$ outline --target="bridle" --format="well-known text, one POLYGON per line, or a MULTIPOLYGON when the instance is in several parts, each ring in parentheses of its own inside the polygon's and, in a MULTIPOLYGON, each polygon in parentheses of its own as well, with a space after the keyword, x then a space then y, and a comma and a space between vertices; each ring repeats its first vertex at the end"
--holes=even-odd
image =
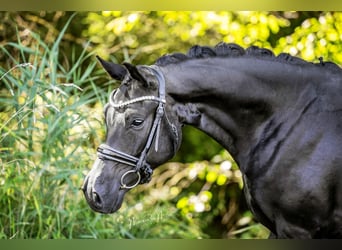
POLYGON ((153 65, 148 67, 154 74, 158 80, 159 88, 159 96, 144 96, 136 98, 123 102, 115 103, 115 97, 116 89, 110 94, 109 105, 114 108, 122 108, 137 102, 150 101, 159 103, 155 112, 155 117, 144 148, 138 157, 128 154, 113 148, 106 144, 101 144, 97 150, 98 158, 102 160, 107 160, 122 163, 134 168, 128 171, 123 174, 120 181, 121 189, 130 189, 135 187, 140 184, 146 183, 150 181, 153 173, 153 171, 149 163, 147 163, 147 155, 152 145, 154 138, 156 139, 155 146, 155 150, 158 151, 158 146, 160 127, 162 118, 165 116, 171 130, 174 136, 174 149, 176 150, 178 143, 178 133, 176 128, 169 120, 165 114, 166 95, 165 92, 165 80, 163 75, 157 66, 153 65), (130 174, 136 174, 138 178, 134 184, 130 185, 125 185, 125 178, 130 174))

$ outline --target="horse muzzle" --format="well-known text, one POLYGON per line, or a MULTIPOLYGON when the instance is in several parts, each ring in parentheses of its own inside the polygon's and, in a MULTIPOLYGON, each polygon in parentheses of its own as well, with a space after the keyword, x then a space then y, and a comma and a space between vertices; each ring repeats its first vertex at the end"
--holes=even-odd
POLYGON ((115 166, 114 168, 112 162, 106 162, 97 157, 92 169, 85 178, 82 188, 85 198, 88 204, 94 211, 107 214, 116 212, 120 208, 122 204, 125 193, 131 188, 139 184, 140 182, 140 175, 132 172, 132 170, 127 170, 127 167, 115 166))

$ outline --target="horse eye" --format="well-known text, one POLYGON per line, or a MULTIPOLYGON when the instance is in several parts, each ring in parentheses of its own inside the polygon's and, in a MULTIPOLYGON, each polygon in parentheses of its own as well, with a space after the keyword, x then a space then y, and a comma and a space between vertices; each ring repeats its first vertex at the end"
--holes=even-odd
POLYGON ((142 125, 144 121, 143 119, 134 119, 132 123, 131 124, 132 126, 137 127, 142 125))

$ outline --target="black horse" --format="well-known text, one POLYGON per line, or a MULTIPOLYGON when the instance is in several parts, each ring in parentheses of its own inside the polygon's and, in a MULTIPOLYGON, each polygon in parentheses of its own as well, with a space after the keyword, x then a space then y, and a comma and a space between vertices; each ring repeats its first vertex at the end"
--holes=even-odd
POLYGON ((317 63, 311 63, 284 53, 276 56, 269 50, 252 46, 246 50, 235 44, 220 43, 213 48, 197 46, 192 47, 187 54, 177 53, 163 56, 152 66, 136 66, 126 63, 122 65, 111 63, 98 58, 111 77, 122 82, 119 88, 110 95, 109 102, 105 107, 105 118, 107 129, 106 143, 99 146, 97 160, 84 182, 83 189, 87 201, 93 210, 103 213, 112 213, 119 209, 127 191, 139 184, 148 182, 152 174, 152 170, 173 157, 181 144, 182 125, 189 124, 202 130, 215 139, 230 152, 238 164, 243 175, 245 195, 250 208, 257 219, 271 231, 271 236, 278 238, 342 238, 342 70, 335 64, 321 60, 317 63))

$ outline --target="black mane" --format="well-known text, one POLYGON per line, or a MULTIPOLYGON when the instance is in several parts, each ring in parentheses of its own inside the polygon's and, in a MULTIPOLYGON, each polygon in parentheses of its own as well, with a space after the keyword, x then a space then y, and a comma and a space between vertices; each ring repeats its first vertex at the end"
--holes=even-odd
POLYGON ((237 44, 233 43, 228 43, 220 42, 214 47, 196 45, 190 48, 186 55, 178 52, 164 55, 157 59, 155 64, 159 66, 163 66, 191 59, 201 58, 216 57, 239 57, 246 56, 260 58, 260 57, 265 58, 273 59, 277 61, 284 62, 297 65, 313 65, 326 68, 335 72, 341 72, 341 68, 336 64, 332 62, 326 62, 320 57, 318 63, 314 63, 308 62, 298 57, 293 56, 287 53, 281 53, 277 56, 270 50, 265 48, 261 48, 256 46, 252 46, 245 49, 237 44))

